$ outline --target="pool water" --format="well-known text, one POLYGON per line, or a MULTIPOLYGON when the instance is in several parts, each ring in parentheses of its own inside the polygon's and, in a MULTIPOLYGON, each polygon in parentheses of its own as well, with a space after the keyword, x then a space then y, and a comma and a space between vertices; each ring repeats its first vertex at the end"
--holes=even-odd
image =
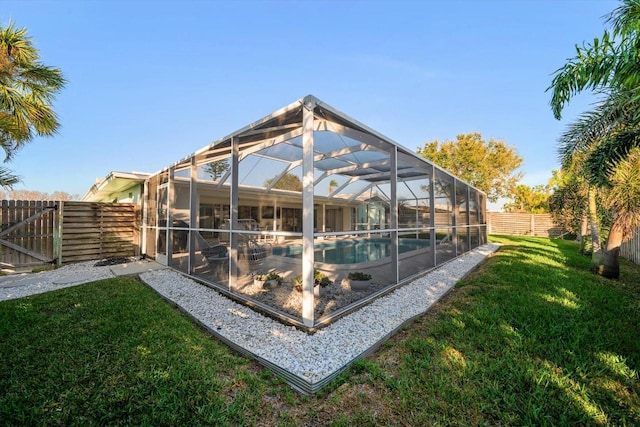
MULTIPOLYGON (((343 240, 318 244, 314 245, 314 256, 315 262, 321 262, 331 264, 350 264, 374 261, 380 259, 391 256, 391 240, 382 238, 375 238, 371 239, 343 240)), ((429 248, 429 240, 407 239, 399 239, 399 253, 403 253, 419 249, 429 248)), ((293 245, 291 246, 279 246, 273 248, 273 255, 295 258, 302 258, 302 245, 293 245)))

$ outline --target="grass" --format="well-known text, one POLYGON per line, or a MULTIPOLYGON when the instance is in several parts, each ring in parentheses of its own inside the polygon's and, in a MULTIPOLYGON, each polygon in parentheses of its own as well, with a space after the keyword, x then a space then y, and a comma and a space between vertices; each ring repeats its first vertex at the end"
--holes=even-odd
POLYGON ((265 369, 231 352, 133 278, 119 278, 0 303, 0 420, 10 425, 87 425, 120 424, 155 425, 359 425, 640 425, 640 267, 623 261, 621 281, 606 280, 588 273, 589 259, 578 254, 574 242, 536 238, 493 237, 504 245, 432 310, 397 334, 372 356, 359 361, 319 395, 311 398, 298 395, 265 369))
POLYGON ((283 389, 283 385, 270 374, 212 339, 138 281, 127 277, 106 280, 0 304, 0 356, 3 368, 0 372, 0 419, 9 424, 26 425, 80 425, 145 424, 149 425, 248 424, 256 423, 263 408, 262 396, 283 389))

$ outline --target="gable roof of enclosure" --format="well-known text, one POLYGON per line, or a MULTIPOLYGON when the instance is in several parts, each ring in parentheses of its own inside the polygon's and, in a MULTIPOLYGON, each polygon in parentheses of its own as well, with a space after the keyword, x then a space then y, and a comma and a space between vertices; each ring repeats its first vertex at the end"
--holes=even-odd
MULTIPOLYGON (((328 196, 352 200, 356 199, 367 189, 377 184, 391 182, 391 166, 389 157, 381 153, 387 153, 397 147, 398 156, 397 167, 397 176, 399 180, 410 180, 432 175, 432 166, 452 176, 453 175, 385 136, 350 117, 313 96, 308 95, 241 129, 216 141, 175 163, 168 168, 182 169, 190 167, 193 157, 198 166, 231 157, 232 139, 238 140, 240 160, 250 155, 259 156, 283 162, 288 166, 277 176, 281 178, 301 163, 303 124, 302 126, 303 107, 314 111, 314 132, 330 132, 338 135, 339 140, 316 140, 314 144, 314 168, 322 174, 315 179, 314 185, 328 177, 338 174, 347 178, 348 182, 334 189, 328 196), (370 185, 357 194, 341 194, 341 190, 349 183, 356 181, 366 181, 370 185), (277 151, 271 148, 278 145, 277 151)), ((278 180, 274 180, 265 190, 270 191, 278 180)), ((227 181, 229 170, 226 175, 219 182, 227 181)))

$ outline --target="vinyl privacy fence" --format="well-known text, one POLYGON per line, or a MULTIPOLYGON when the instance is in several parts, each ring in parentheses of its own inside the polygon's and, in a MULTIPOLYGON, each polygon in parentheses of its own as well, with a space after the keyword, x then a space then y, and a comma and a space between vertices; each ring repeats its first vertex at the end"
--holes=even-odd
MULTIPOLYGON (((564 230, 554 224, 550 214, 503 213, 491 212, 487 212, 487 226, 488 234, 517 235, 525 235, 555 238, 560 237, 564 234, 564 230)), ((622 243, 620 252, 621 256, 635 263, 640 265, 640 226, 630 239, 626 240, 622 243)))
POLYGON ((495 212, 487 212, 487 230, 488 234, 516 235, 522 235, 544 237, 554 238, 561 237, 565 231, 554 223, 550 214, 509 213, 495 212))
POLYGON ((635 230, 635 231, 630 239, 623 242, 621 246, 621 256, 635 263, 640 265, 640 227, 635 230))

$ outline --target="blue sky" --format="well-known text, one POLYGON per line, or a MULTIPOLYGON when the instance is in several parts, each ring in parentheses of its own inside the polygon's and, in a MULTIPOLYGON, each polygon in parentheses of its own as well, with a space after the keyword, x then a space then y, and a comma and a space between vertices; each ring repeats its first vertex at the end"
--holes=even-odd
POLYGON ((54 103, 63 128, 56 137, 35 139, 6 166, 24 179, 17 188, 46 192, 62 191, 82 196, 98 178, 114 170, 155 172, 212 142, 310 93, 414 151, 427 141, 453 139, 460 133, 479 132, 486 138, 502 139, 523 157, 524 184, 545 184, 558 164, 556 151, 557 139, 567 124, 596 100, 590 93, 576 97, 565 111, 562 122, 554 119, 548 105, 550 96, 546 91, 554 71, 576 52, 574 46, 600 36, 605 28, 604 16, 620 4, 616 1, 597 0, 405 1, 61 1, 0 1, 0 23, 26 27, 45 64, 60 68, 69 82, 54 103))

